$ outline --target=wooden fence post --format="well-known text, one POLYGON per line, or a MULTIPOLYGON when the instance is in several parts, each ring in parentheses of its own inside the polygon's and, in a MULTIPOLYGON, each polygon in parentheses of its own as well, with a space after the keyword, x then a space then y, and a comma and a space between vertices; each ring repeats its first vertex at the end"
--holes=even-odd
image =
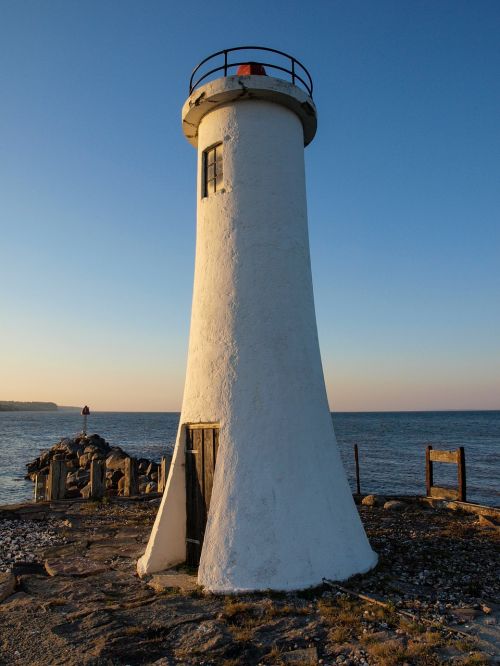
POLYGON ((137 462, 134 458, 126 458, 124 472, 125 470, 125 475, 124 496, 134 496, 138 494, 137 462))
POLYGON ((354 444, 355 469, 356 475, 356 491, 359 496, 361 494, 360 483, 359 462, 358 449, 358 445, 354 444))
POLYGON ((66 487, 66 465, 64 460, 55 459, 51 461, 50 465, 47 488, 47 492, 46 496, 48 500, 57 500, 64 499, 66 487))
POLYGON ((37 502, 44 501, 46 497, 47 479, 47 475, 45 474, 37 473, 35 478, 34 501, 37 502))
POLYGON ((167 475, 167 457, 162 457, 159 468, 158 473, 158 492, 163 493, 165 489, 166 485, 167 475))
POLYGON ((466 475, 465 458, 465 454, 464 447, 459 447, 457 455, 458 477, 458 497, 459 501, 466 502, 466 475))
POLYGON ((102 460, 95 459, 91 461, 90 474, 90 498, 97 499, 104 497, 105 483, 105 462, 102 460))
POLYGON ((431 488, 433 485, 433 471, 432 462, 430 458, 430 452, 433 446, 429 445, 426 448, 426 494, 428 497, 431 496, 431 488))

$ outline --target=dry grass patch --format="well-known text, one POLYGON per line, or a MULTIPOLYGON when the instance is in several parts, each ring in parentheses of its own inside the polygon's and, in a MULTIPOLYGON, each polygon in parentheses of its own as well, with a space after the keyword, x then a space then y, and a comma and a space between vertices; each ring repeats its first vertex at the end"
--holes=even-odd
POLYGON ((399 640, 387 640, 385 641, 366 642, 366 649, 370 656, 375 659, 377 664, 381 666, 395 666, 404 662, 406 657, 406 653, 405 648, 399 640))
POLYGON ((285 616, 304 615, 310 614, 311 610, 307 607, 291 603, 281 604, 270 601, 264 606, 263 618, 268 619, 285 616))
POLYGON ((491 662, 487 655, 480 652, 474 652, 461 658, 455 662, 460 666, 488 666, 491 662))
POLYGON ((329 641, 335 643, 342 644, 348 641, 350 637, 350 631, 346 627, 340 626, 329 630, 327 636, 329 641))
POLYGON ((440 666, 441 661, 432 650, 433 646, 424 643, 420 641, 409 640, 406 645, 400 640, 381 640, 374 637, 373 641, 366 640, 365 643, 366 650, 378 666, 398 666, 399 664, 408 663, 418 666, 440 666))
POLYGON ((272 664, 283 664, 282 657, 282 650, 276 645, 274 645, 269 652, 265 657, 265 660, 272 664))
POLYGON ((318 611, 322 619, 326 624, 333 625, 339 625, 349 627, 354 629, 360 627, 363 612, 363 608, 357 601, 346 598, 339 598, 335 600, 327 599, 320 599, 318 602, 318 611))
POLYGON ((428 630, 422 634, 422 639, 427 645, 432 646, 437 646, 442 643, 442 636, 438 631, 428 630))
POLYGON ((239 642, 248 642, 252 639, 253 635, 253 627, 248 625, 244 626, 234 627, 231 629, 231 633, 234 639, 239 642))
POLYGON ((407 619, 404 616, 399 619, 399 627, 407 633, 408 635, 413 636, 424 633, 426 629, 424 625, 418 622, 413 620, 407 619))
POLYGON ((46 605, 47 608, 65 606, 69 604, 68 600, 64 598, 57 597, 55 598, 49 599, 46 605))
POLYGON ((130 627, 126 627, 123 631, 123 635, 130 636, 135 636, 140 634, 144 632, 144 628, 137 626, 128 626, 130 627))
POLYGON ((246 614, 254 613, 256 608, 255 604, 249 602, 239 601, 237 599, 227 598, 224 603, 224 607, 221 614, 224 619, 228 621, 235 621, 242 618, 246 614))
POLYGON ((438 666, 441 664, 441 660, 433 653, 431 645, 420 642, 410 640, 407 645, 405 651, 405 660, 420 666, 438 666))
POLYGON ((458 640, 452 639, 448 644, 452 646, 463 652, 472 652, 476 646, 476 643, 471 636, 471 638, 462 638, 458 640))

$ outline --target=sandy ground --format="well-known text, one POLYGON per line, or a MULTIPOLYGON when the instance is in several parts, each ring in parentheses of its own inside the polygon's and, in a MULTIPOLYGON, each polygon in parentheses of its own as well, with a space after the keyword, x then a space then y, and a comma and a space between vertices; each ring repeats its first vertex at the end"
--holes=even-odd
POLYGON ((196 585, 192 572, 179 570, 169 577, 155 576, 141 581, 135 574, 135 561, 144 549, 159 501, 114 501, 110 503, 76 502, 0 507, 0 534, 13 534, 8 551, 2 553, 12 571, 0 577, 0 649, 0 665, 72 664, 76 665, 195 664, 234 666, 238 664, 383 664, 499 664, 500 582, 499 532, 494 525, 475 516, 410 502, 390 508, 359 506, 373 548, 381 555, 376 570, 345 582, 293 594, 259 594, 230 597, 205 595, 196 585), (29 542, 32 556, 20 557, 14 550, 23 548, 14 534, 25 534, 27 520, 36 520, 39 531, 50 530, 49 546, 41 535, 29 542))

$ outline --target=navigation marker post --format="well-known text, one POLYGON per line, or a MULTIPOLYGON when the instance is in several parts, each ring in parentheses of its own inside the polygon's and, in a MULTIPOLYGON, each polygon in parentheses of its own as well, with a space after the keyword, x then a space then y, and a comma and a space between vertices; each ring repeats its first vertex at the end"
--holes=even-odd
POLYGON ((82 410, 81 413, 83 417, 83 425, 82 434, 85 435, 87 434, 87 418, 90 413, 89 406, 85 405, 82 410))

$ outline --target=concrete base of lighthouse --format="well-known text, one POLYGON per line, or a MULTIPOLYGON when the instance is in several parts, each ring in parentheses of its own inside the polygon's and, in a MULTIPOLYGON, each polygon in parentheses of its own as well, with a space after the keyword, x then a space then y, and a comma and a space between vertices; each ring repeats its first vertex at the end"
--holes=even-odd
MULTIPOLYGON (((335 441, 330 415, 326 409, 322 425, 326 437, 318 438, 318 422, 312 430, 317 435, 291 454, 286 439, 280 437, 282 423, 277 418, 274 430, 270 435, 275 443, 271 451, 266 452, 258 446, 246 455, 236 455, 234 444, 221 428, 221 441, 212 500, 198 576, 198 583, 213 593, 233 593, 271 589, 279 591, 302 589, 321 585, 323 578, 342 581, 355 574, 366 572, 376 564, 377 556, 370 548, 348 485, 335 441)), ((161 571, 186 561, 186 494, 184 454, 184 428, 180 427, 167 485, 145 554, 138 562, 138 572, 141 576, 161 571)), ((299 411, 291 430, 303 423, 304 414, 299 411)))
POLYGON ((197 582, 213 593, 231 593, 271 589, 283 591, 317 586, 325 578, 343 580, 374 567, 377 557, 370 547, 356 508, 337 447, 326 394, 317 335, 309 251, 305 186, 304 145, 313 138, 317 120, 313 100, 293 85, 264 75, 222 78, 194 91, 184 107, 185 134, 198 149, 200 165, 206 148, 221 144, 224 157, 224 187, 212 195, 204 197, 199 168, 196 264, 187 374, 180 425, 166 490, 145 553, 137 565, 140 575, 161 571, 186 559, 186 424, 207 423, 219 424, 219 444, 210 504, 197 582))

